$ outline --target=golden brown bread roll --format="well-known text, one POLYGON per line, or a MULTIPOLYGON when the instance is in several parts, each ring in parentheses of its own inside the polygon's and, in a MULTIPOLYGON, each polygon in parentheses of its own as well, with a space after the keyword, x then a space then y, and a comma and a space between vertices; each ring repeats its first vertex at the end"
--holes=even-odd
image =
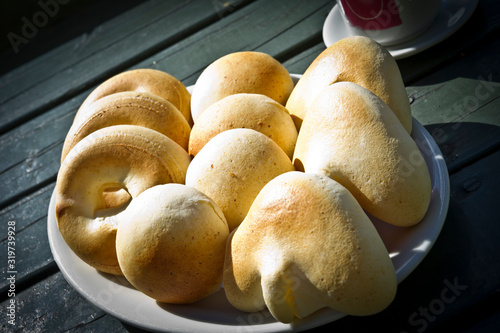
POLYGON ((225 246, 229 231, 224 215, 218 206, 208 197, 194 188, 180 184, 164 184, 147 189, 131 202, 121 219, 116 238, 117 257, 124 275, 129 282, 140 291, 158 301, 168 303, 193 303, 221 289, 225 246))
POLYGON ((231 53, 218 59, 205 68, 194 85, 191 101, 191 107, 192 117, 194 122, 202 112, 210 105, 227 96, 238 93, 253 93, 266 95, 284 106, 294 86, 293 80, 284 66, 270 55, 264 53, 251 51, 231 53))
POLYGON ((325 88, 310 106, 301 128, 294 153, 294 164, 299 171, 324 174, 337 181, 350 190, 366 211, 385 222, 399 226, 410 226, 419 222, 425 214, 430 203, 431 187, 430 174, 422 155, 414 141, 388 106, 374 94, 361 86, 350 82, 340 82, 325 88))
MULTIPOLYGON (((118 74, 106 80, 93 90, 81 105, 80 109, 87 107, 87 105, 105 96, 120 92, 128 91, 147 92, 161 97, 172 103, 183 115, 190 125, 192 125, 192 121, 190 107, 190 102, 191 96, 184 84, 176 78, 169 74, 160 70, 150 69, 145 68, 143 69, 135 69, 126 71, 118 74)), ((78 111, 76 117, 78 117, 78 111)))
POLYGON ((217 135, 208 142, 193 159, 187 170, 186 179, 186 184, 195 188, 206 194, 216 202, 223 212, 227 220, 230 230, 236 228, 243 219, 257 194, 268 181, 280 174, 294 169, 291 160, 275 142, 263 134, 254 130, 241 128, 224 131, 217 135))
POLYGON ((78 142, 66 157, 59 170, 56 186, 56 209, 55 214, 60 232, 68 246, 85 262, 101 271, 113 274, 121 274, 116 255, 115 242, 116 230, 125 206, 146 189, 156 185, 174 182, 184 184, 186 171, 190 161, 188 153, 172 140, 160 133, 145 127, 132 125, 118 125, 103 128, 92 133, 78 142))
POLYGON ((270 181, 257 196, 246 217, 239 227, 230 234, 227 244, 223 281, 225 293, 231 304, 243 311, 253 312, 262 310, 266 307, 277 320, 288 323, 296 317, 303 318, 324 307, 328 307, 349 315, 370 315, 385 309, 393 300, 397 286, 396 273, 385 246, 369 218, 349 191, 333 180, 325 176, 294 171, 283 174, 270 181))
POLYGON ((189 152, 192 156, 196 155, 207 142, 217 134, 226 130, 236 128, 249 128, 260 132, 272 139, 280 146, 291 159, 293 155, 295 144, 297 137, 297 131, 293 121, 285 107, 267 96, 260 94, 254 94, 240 93, 225 97, 207 108, 198 118, 192 129, 192 131, 189 141, 189 152))
POLYGON ((345 38, 333 44, 321 53, 311 64, 297 83, 288 100, 286 106, 299 129, 309 106, 324 88, 336 82, 346 81, 356 83, 371 91, 386 102, 401 122, 408 133, 411 133, 412 118, 409 100, 398 66, 395 60, 387 50, 371 39, 359 36, 345 38))
POLYGON ((76 117, 66 137, 63 147, 61 161, 63 160, 73 146, 87 135, 101 128, 116 125, 126 124, 144 126, 157 131, 169 137, 177 143, 187 151, 191 128, 187 121, 173 104, 166 100, 156 95, 145 92, 120 92, 105 96, 88 105, 84 108, 80 109, 78 117, 76 117))

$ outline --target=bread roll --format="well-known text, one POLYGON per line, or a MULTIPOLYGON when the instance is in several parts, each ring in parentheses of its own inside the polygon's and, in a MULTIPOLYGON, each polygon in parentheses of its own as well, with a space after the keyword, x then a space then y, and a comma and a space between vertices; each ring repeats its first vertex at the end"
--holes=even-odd
POLYGON ((130 283, 140 291, 158 301, 168 303, 193 303, 221 289, 225 246, 229 231, 224 215, 218 206, 208 197, 194 188, 180 184, 166 184, 156 186, 142 192, 127 208, 118 228, 116 239, 117 257, 124 275, 130 283))
POLYGON ((254 130, 239 128, 225 131, 217 135, 207 143, 193 159, 187 170, 186 179, 186 184, 191 186, 206 194, 216 202, 223 212, 227 220, 230 230, 236 228, 244 218, 255 197, 266 183, 281 173, 294 170, 291 160, 277 144, 263 134, 254 130))
POLYGON ((410 226, 419 222, 425 214, 430 203, 431 183, 429 171, 421 153, 414 141, 388 106, 373 93, 355 83, 347 82, 340 82, 325 88, 310 106, 301 128, 294 154, 294 164, 298 170, 326 175, 342 184, 352 193, 366 211, 385 222, 399 226, 410 226))
MULTIPOLYGON (((105 96, 124 91, 147 92, 165 99, 172 103, 192 126, 192 121, 190 107, 190 102, 191 96, 183 83, 173 76, 163 71, 154 69, 143 68, 130 70, 120 73, 106 80, 93 90, 81 105, 80 109, 87 107, 87 105, 105 96)), ((76 117, 80 114, 78 111, 76 117)))
POLYGON ((192 118, 195 122, 198 117, 207 107, 225 97, 237 93, 254 93, 267 95, 284 106, 294 86, 293 80, 284 66, 270 55, 264 53, 251 51, 237 52, 226 55, 218 59, 205 68, 196 82, 192 92, 191 105, 192 118))
POLYGON ((312 62, 296 85, 287 102, 286 106, 299 129, 309 106, 324 88, 336 82, 346 81, 356 83, 371 91, 382 99, 391 108, 403 125, 407 132, 411 133, 412 119, 409 99, 396 61, 386 49, 371 39, 359 36, 345 38, 333 44, 325 50, 312 62))
POLYGON ((370 315, 383 310, 393 301, 397 286, 396 274, 385 246, 369 218, 349 191, 333 180, 323 175, 302 173, 296 171, 283 174, 270 181, 258 195, 241 225, 230 234, 227 244, 223 283, 226 295, 231 304, 243 311, 253 312, 262 310, 266 307, 278 321, 289 323, 296 317, 303 318, 324 307, 328 307, 350 315, 370 315))
POLYGON ((169 137, 177 143, 187 151, 191 128, 187 121, 173 104, 166 100, 158 96, 145 92, 119 92, 101 98, 81 109, 78 116, 74 121, 65 139, 61 160, 62 161, 73 146, 83 138, 98 129, 109 126, 126 124, 144 126, 157 131, 169 137))
POLYGON ((252 94, 241 93, 228 96, 211 105, 198 117, 197 121, 193 127, 189 142, 189 152, 192 156, 196 155, 207 142, 217 134, 226 130, 236 128, 249 128, 260 132, 272 139, 280 146, 291 159, 293 154, 297 137, 297 132, 294 123, 285 107, 267 96, 260 94, 252 94))
POLYGON ((56 204, 55 213, 59 230, 70 249, 86 263, 103 272, 120 275, 121 271, 116 256, 115 240, 117 227, 126 206, 145 190, 156 185, 174 182, 184 184, 186 171, 190 161, 188 153, 172 140, 160 133, 145 127, 133 125, 118 125, 103 128, 92 133, 79 141, 66 157, 59 170, 56 186, 56 204))

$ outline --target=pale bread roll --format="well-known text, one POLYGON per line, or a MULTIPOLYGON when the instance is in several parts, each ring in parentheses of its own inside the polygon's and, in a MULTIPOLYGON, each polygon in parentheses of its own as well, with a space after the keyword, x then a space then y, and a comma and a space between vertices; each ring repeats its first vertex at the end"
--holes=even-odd
POLYGON ((224 131, 217 135, 207 143, 193 159, 187 170, 186 179, 186 184, 191 186, 206 194, 216 202, 223 212, 227 220, 230 230, 236 228, 244 218, 254 199, 265 184, 278 175, 288 171, 295 170, 291 160, 277 144, 263 134, 254 130, 241 128, 224 131))
POLYGON ((333 180, 323 175, 302 173, 296 171, 283 174, 270 181, 258 195, 241 225, 230 234, 227 244, 223 283, 226 295, 231 304, 243 311, 253 312, 262 310, 266 307, 278 321, 289 323, 296 317, 303 318, 324 307, 328 307, 349 315, 370 315, 381 311, 389 305, 395 296, 397 285, 396 273, 385 246, 369 218, 349 191, 333 180))
POLYGON ((161 133, 145 127, 133 125, 117 125, 103 128, 92 133, 79 141, 66 157, 61 166, 57 177, 55 214, 59 230, 65 241, 73 252, 89 265, 101 271, 113 274, 122 274, 116 256, 115 240, 117 227, 127 204, 145 190, 156 185, 174 182, 183 184, 190 159, 188 153, 172 140, 161 133))
POLYGON ((266 95, 284 106, 294 86, 293 80, 284 66, 270 55, 261 52, 249 51, 230 53, 218 59, 205 68, 195 83, 192 94, 191 103, 192 118, 195 121, 202 112, 210 105, 227 96, 238 93, 253 93, 266 95))
POLYGON ((260 94, 254 94, 240 93, 225 97, 207 108, 198 118, 192 129, 189 141, 189 152, 192 156, 196 155, 207 142, 217 134, 226 130, 236 128, 250 128, 262 133, 277 143, 291 159, 292 158, 298 133, 296 129, 293 121, 285 107, 267 96, 260 94))
POLYGON ((425 214, 430 203, 431 183, 429 171, 421 153, 414 141, 388 106, 374 94, 361 86, 350 82, 340 82, 325 88, 310 106, 301 128, 294 153, 294 164, 298 170, 326 175, 337 181, 350 190, 366 211, 385 222, 399 226, 410 226, 419 222, 425 214))
POLYGON ((391 108, 403 125, 407 132, 411 134, 412 124, 411 110, 408 96, 396 61, 386 49, 371 39, 359 36, 345 38, 333 44, 321 53, 311 64, 297 83, 287 102, 286 106, 299 129, 309 106, 324 88, 336 82, 346 81, 356 83, 368 89, 381 98, 391 108))
POLYGON ((144 92, 120 92, 105 96, 88 105, 84 108, 80 109, 79 115, 74 121, 66 136, 63 147, 61 161, 62 161, 74 145, 86 136, 100 128, 116 125, 121 125, 125 124, 136 125, 147 127, 157 131, 169 137, 177 143, 187 151, 188 147, 191 128, 187 121, 173 104, 159 96, 144 92))
POLYGON ((225 246, 229 231, 225 217, 219 207, 208 197, 194 188, 180 184, 164 184, 147 189, 131 202, 121 219, 116 238, 117 257, 123 273, 127 280, 140 291, 160 302, 182 304, 198 301, 221 289, 225 246))
MULTIPOLYGON (((172 103, 183 115, 190 125, 192 125, 192 121, 190 108, 191 96, 187 89, 182 82, 173 76, 160 70, 145 68, 130 70, 117 74, 103 82, 92 91, 82 104, 80 108, 85 108, 89 104, 105 96, 120 92, 128 91, 147 92, 161 97, 172 103)), ((79 112, 78 110, 76 117, 78 117, 79 112)))

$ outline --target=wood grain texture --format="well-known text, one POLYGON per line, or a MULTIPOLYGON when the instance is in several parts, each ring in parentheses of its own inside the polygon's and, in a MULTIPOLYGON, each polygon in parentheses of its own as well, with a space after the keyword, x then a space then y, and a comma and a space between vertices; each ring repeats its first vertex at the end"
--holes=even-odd
POLYGON ((0 41, 0 73, 4 74, 32 60, 74 38, 90 31, 96 26, 100 25, 118 15, 127 11, 143 2, 142 0, 83 0, 59 1, 55 3, 50 0, 45 1, 45 6, 38 1, 5 1, 0 4, 0 13, 2 20, 0 28, 3 37, 11 33, 12 40, 6 37, 0 41), (41 11, 49 14, 46 24, 38 28, 36 34, 27 34, 23 27, 26 23, 25 18, 32 22, 34 17, 40 16, 41 11), (18 41, 15 37, 28 37, 24 40, 18 41))
POLYGON ((244 1, 237 0, 224 2, 227 5, 218 5, 220 2, 200 1, 148 1, 94 28, 91 33, 81 35, 2 76, 0 83, 0 132, 4 132, 16 124, 48 109, 128 67, 141 59, 170 45, 219 18, 234 7, 242 5, 244 1))
POLYGON ((500 114, 498 110, 498 103, 500 99, 500 59, 495 55, 500 53, 500 39, 487 46, 483 47, 417 82, 407 88, 410 97, 413 116, 426 126, 440 147, 447 163, 448 169, 452 172, 494 151, 500 147, 500 114))
MULTIPOLYGON (((21 292, 16 295, 16 301, 18 309, 15 327, 10 326, 4 319, 0 323, 0 330, 6 332, 87 332, 93 329, 96 332, 114 332, 125 331, 119 321, 107 315, 88 302, 71 286, 66 282, 61 272, 50 276, 36 284, 27 292, 21 292), (94 326, 94 322, 103 320, 106 320, 106 329, 103 330, 101 325, 94 326)), ((4 302, 0 304, 4 308, 8 305, 4 302)))
MULTIPOLYGON (((47 266, 53 264, 53 258, 48 241, 47 230, 47 221, 48 203, 56 184, 53 183, 29 195, 4 209, 0 211, 1 230, 0 249, 1 253, 7 253, 7 222, 12 220, 15 224, 15 243, 17 280, 21 282, 35 276, 47 266)), ((4 297, 9 287, 9 282, 5 279, 0 280, 0 295, 4 297)))
POLYGON ((193 85, 201 73, 210 63, 227 54, 240 51, 255 51, 266 52, 274 57, 283 56, 281 50, 293 49, 295 45, 310 42, 312 29, 316 34, 321 31, 324 20, 331 7, 330 1, 313 1, 309 2, 299 1, 259 1, 250 4, 234 13, 222 18, 210 26, 193 34, 176 44, 171 46, 136 64, 133 68, 154 68, 168 72, 177 77, 187 85, 193 85), (278 45, 273 48, 269 45, 278 45))

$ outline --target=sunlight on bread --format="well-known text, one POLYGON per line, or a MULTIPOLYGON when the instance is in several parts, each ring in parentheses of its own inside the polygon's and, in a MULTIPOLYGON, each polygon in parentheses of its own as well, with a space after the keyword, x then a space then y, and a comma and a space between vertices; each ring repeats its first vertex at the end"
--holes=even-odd
POLYGON ((422 154, 412 137, 412 117, 408 97, 396 62, 385 48, 365 37, 348 37, 332 45, 318 55, 295 85, 286 67, 267 53, 251 51, 232 52, 209 63, 189 91, 177 78, 159 69, 134 69, 112 76, 96 87, 82 104, 66 136, 56 186, 56 217, 59 230, 69 248, 84 262, 104 274, 123 275, 135 289, 159 303, 190 304, 210 297, 224 297, 236 309, 250 313, 267 309, 275 320, 290 324, 325 308, 356 316, 372 315, 386 309, 396 296, 397 276, 386 246, 371 220, 374 216, 392 228, 411 228, 425 217, 431 197, 431 176, 422 154))

